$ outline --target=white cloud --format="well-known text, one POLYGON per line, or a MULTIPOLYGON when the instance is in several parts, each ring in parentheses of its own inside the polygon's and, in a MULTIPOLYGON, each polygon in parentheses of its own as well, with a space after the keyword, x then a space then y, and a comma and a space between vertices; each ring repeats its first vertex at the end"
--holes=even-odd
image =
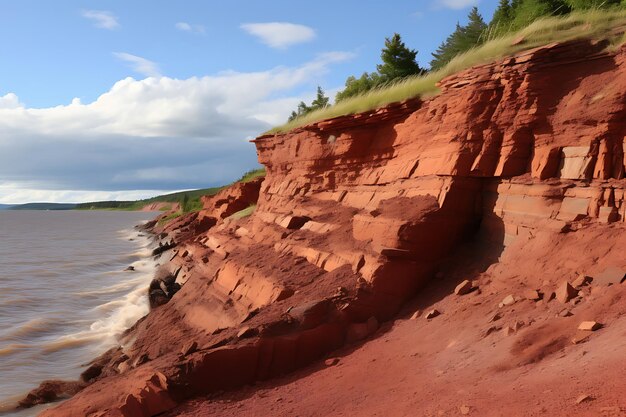
MULTIPOLYGON (((3 204, 21 204, 25 202, 75 203, 79 202, 106 201, 129 201, 148 198, 164 193, 164 190, 144 190, 122 191, 104 191, 82 190, 56 190, 24 188, 22 184, 2 183, 0 186, 0 194, 2 197, 3 204)), ((174 191, 172 190, 166 190, 165 192, 174 191)))
POLYGON ((252 23, 242 24, 241 28, 250 34, 259 38, 265 44, 273 48, 284 49, 292 45, 310 41, 314 39, 316 35, 315 31, 311 28, 307 26, 297 24, 282 22, 272 22, 268 23, 252 23))
POLYGON ((205 34, 205 27, 201 25, 189 24, 191 23, 183 22, 179 22, 175 24, 176 28, 181 31, 197 34, 205 34))
POLYGON ((290 94, 296 88, 314 91, 314 86, 332 64, 353 57, 350 53, 336 52, 323 54, 311 61, 293 68, 279 67, 265 71, 245 73, 231 71, 215 75, 178 80, 167 77, 153 77, 140 80, 129 78, 119 81, 93 102, 83 103, 76 98, 69 104, 46 108, 29 108, 19 104, 19 97, 8 94, 10 106, 0 106, 0 203, 14 203, 31 201, 83 201, 116 198, 128 199, 132 190, 171 190, 195 188, 224 184, 238 177, 243 172, 257 166, 255 148, 247 140, 284 121, 303 97, 290 94))
POLYGON ((13 93, 9 93, 4 96, 0 96, 0 109, 12 109, 16 108, 23 107, 23 103, 20 103, 19 98, 13 93))
POLYGON ((118 28, 120 26, 116 16, 109 11, 89 10, 82 11, 82 16, 93 21, 95 26, 99 28, 111 30, 118 28))
POLYGON ((438 5, 451 9, 458 10, 472 6, 478 4, 480 0, 437 0, 438 5))
POLYGON ((138 56, 123 52, 115 52, 113 55, 119 59, 128 63, 134 71, 142 75, 150 77, 160 77, 160 70, 158 66, 155 62, 149 60, 138 56))

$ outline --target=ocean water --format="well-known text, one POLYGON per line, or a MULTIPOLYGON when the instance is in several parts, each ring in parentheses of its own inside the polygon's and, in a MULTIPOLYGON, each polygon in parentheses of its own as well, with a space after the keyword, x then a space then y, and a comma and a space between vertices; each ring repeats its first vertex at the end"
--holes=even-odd
POLYGON ((154 217, 156 213, 99 211, 0 211, 0 416, 33 417, 45 407, 39 407, 19 412, 6 412, 19 399, 45 379, 77 379, 89 361, 115 344, 119 334, 148 312, 147 288, 153 276, 155 265, 151 257, 148 237, 132 227, 154 217), (135 272, 123 271, 129 265, 135 266, 135 272))

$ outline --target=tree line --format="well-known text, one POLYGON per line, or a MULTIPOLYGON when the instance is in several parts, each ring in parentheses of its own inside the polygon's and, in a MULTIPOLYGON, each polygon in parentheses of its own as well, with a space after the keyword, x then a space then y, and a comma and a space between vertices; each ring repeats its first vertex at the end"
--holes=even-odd
MULTIPOLYGON (((402 40, 400 34, 395 33, 390 38, 386 38, 381 53, 381 62, 373 72, 364 72, 360 77, 350 76, 346 79, 344 88, 335 95, 335 103, 363 94, 375 88, 391 84, 410 76, 421 75, 429 71, 435 71, 444 67, 456 56, 480 45, 491 39, 519 30, 541 17, 548 16, 566 15, 574 11, 593 9, 604 9, 621 5, 626 7, 626 0, 501 0, 490 21, 486 23, 477 7, 473 7, 468 15, 466 25, 457 24, 455 29, 437 49, 432 55, 429 70, 420 67, 416 58, 419 51, 408 48, 402 40)), ((318 86, 316 97, 309 106, 301 101, 296 110, 291 113, 289 122, 311 112, 328 106, 330 100, 325 94, 322 88, 318 86)))

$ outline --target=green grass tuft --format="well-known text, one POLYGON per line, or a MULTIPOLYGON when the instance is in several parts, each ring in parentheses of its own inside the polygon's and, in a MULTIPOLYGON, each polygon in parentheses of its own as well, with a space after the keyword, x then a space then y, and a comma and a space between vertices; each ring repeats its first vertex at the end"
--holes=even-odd
POLYGON ((256 204, 251 205, 245 209, 239 211, 228 217, 231 219, 239 220, 241 219, 249 216, 254 212, 256 208, 256 204))
POLYGON ((176 211, 176 212, 171 213, 166 216, 162 218, 158 221, 158 225, 160 226, 170 222, 171 221, 179 217, 184 214, 180 211, 176 211))

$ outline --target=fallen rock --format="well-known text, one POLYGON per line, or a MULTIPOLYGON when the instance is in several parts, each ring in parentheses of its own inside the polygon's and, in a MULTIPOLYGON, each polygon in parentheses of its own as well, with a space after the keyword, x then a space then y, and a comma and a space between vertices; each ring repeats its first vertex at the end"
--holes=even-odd
POLYGON ((508 296, 504 298, 500 304, 501 308, 503 306, 508 306, 513 305, 516 301, 514 296, 512 295, 508 295, 508 296))
POLYGON ((422 311, 418 310, 414 312, 410 318, 410 320, 415 320, 421 316, 421 312, 422 311))
POLYGON ((437 309, 433 309, 428 312, 425 317, 427 319, 431 319, 436 317, 440 315, 441 314, 437 309))
POLYGON ((570 310, 566 309, 564 309, 557 315, 564 318, 566 317, 569 317, 573 315, 570 310))
POLYGON ((164 252, 177 246, 177 243, 173 241, 169 241, 171 242, 167 242, 164 244, 161 242, 159 242, 159 246, 152 251, 152 256, 156 256, 161 254, 164 252))
POLYGON ((563 282, 556 291, 556 298, 560 303, 566 303, 578 295, 578 291, 568 282, 563 282))
POLYGON ((595 331, 601 328, 602 324, 599 323, 594 321, 582 321, 578 327, 578 330, 585 331, 595 331))
POLYGON ((36 388, 29 392, 25 398, 19 401, 18 408, 29 408, 39 404, 47 403, 70 397, 78 392, 86 386, 84 384, 74 381, 48 380, 49 381, 44 381, 36 388))
POLYGON ((135 271, 135 267, 131 265, 124 269, 124 271, 135 271))
POLYGON ((337 365, 340 361, 340 359, 338 358, 329 358, 324 361, 325 365, 328 366, 328 367, 337 365))
POLYGON ((548 302, 556 298, 556 292, 552 290, 544 290, 543 292, 542 290, 543 296, 543 300, 546 302, 548 302))
POLYGON ((525 298, 532 301, 537 301, 541 299, 542 298, 540 293, 538 291, 534 290, 525 290, 523 294, 524 298, 525 298))
POLYGON ((464 295, 469 293, 472 289, 472 285, 471 281, 467 280, 464 280, 464 281, 457 285, 454 291, 455 295, 464 295))
POLYGON ((589 284, 593 281, 593 278, 589 276, 583 275, 585 274, 580 274, 577 279, 572 282, 572 286, 576 288, 579 288, 589 284))
POLYGON ((471 407, 464 405, 463 405, 459 407, 459 409, 462 415, 469 415, 471 410, 471 407))

